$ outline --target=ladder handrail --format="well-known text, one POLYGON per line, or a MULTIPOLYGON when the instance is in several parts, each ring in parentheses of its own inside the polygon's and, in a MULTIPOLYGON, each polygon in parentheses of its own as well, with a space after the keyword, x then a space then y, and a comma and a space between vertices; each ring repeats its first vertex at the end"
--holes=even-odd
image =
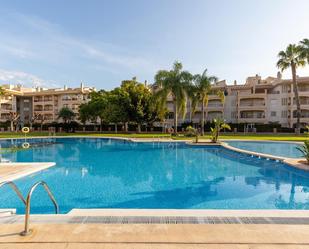
POLYGON ((17 195, 26 206, 26 201, 23 196, 22 194, 15 183, 12 181, 5 181, 0 183, 0 188, 6 185, 8 185, 14 190, 17 195))
POLYGON ((42 185, 47 193, 49 197, 53 203, 55 208, 55 213, 58 214, 59 212, 59 207, 55 199, 46 182, 42 181, 39 181, 32 186, 27 196, 26 202, 25 219, 25 226, 24 231, 20 234, 24 236, 25 236, 31 233, 31 232, 29 229, 30 211, 31 204, 31 200, 32 194, 36 188, 40 185, 42 185))

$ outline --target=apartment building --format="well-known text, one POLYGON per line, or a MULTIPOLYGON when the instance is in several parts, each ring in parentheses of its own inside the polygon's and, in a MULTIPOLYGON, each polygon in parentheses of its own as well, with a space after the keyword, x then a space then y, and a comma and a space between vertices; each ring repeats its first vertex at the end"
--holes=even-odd
POLYGON ((68 107, 76 113, 75 121, 78 121, 78 111, 79 107, 82 103, 86 103, 90 99, 89 94, 96 89, 88 87, 85 87, 82 83, 79 88, 67 88, 65 85, 64 88, 47 89, 41 88, 25 88, 21 86, 3 85, 2 87, 5 91, 5 95, 0 98, 0 122, 5 122, 11 119, 13 114, 18 116, 20 125, 28 124, 32 120, 36 123, 48 123, 62 121, 58 119, 58 111, 64 107, 68 107), (34 121, 32 117, 37 117, 34 121))
MULTIPOLYGON (((230 123, 258 124, 279 123, 283 127, 295 127, 296 121, 296 106, 292 81, 291 79, 282 79, 281 73, 277 73, 277 77, 268 77, 264 80, 258 75, 247 78, 245 83, 238 85, 236 81, 232 84, 228 85, 225 81, 221 81, 212 86, 213 94, 209 95, 209 100, 208 105, 205 111, 206 121, 210 121, 217 117, 221 117, 230 123), (215 93, 218 90, 224 91, 226 96, 223 104, 220 99, 215 93)), ((297 77, 301 108, 301 124, 304 126, 309 124, 309 77, 297 77)), ((186 122, 200 123, 202 114, 200 105, 193 115, 190 100, 187 100, 187 111, 184 119, 179 118, 179 124, 186 122)), ((172 98, 170 95, 167 100, 167 106, 170 113, 166 123, 170 127, 173 123, 173 103, 172 98)))

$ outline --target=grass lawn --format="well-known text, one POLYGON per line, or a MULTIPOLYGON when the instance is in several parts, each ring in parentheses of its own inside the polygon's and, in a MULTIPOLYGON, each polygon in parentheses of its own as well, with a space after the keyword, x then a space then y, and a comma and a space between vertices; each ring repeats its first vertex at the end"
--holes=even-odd
MULTIPOLYGON (((290 134, 244 134, 240 133, 236 134, 230 133, 223 133, 220 135, 220 139, 241 139, 262 140, 285 141, 302 141, 309 140, 309 136, 304 134, 300 135, 290 134)), ((138 138, 171 138, 170 134, 154 133, 130 134, 116 133, 118 134, 112 133, 81 133, 75 132, 77 133, 57 133, 56 136, 82 136, 84 135, 98 137, 117 137, 138 138)), ((25 137, 21 132, 16 133, 14 132, 7 133, 9 132, 0 132, 0 138, 8 138, 25 137)), ((48 136, 48 132, 32 132, 27 135, 29 137, 44 136, 48 136)), ((189 138, 182 135, 176 137, 172 135, 172 139, 178 140, 182 140, 184 139, 189 140, 193 140, 193 138, 189 138)), ((208 134, 199 138, 203 139, 209 139, 210 137, 208 134)))

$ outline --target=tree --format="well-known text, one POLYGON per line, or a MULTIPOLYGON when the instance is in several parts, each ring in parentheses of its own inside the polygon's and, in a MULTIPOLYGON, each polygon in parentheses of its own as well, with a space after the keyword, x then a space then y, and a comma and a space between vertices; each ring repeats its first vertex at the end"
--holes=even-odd
POLYGON ((309 39, 303 39, 300 43, 301 48, 302 52, 302 56, 307 60, 307 63, 309 63, 309 39))
POLYGON ((64 107, 60 109, 58 114, 58 118, 62 118, 64 122, 64 123, 68 123, 70 121, 75 117, 75 113, 69 108, 68 107, 64 107))
POLYGON ((32 130, 34 122, 39 119, 40 119, 41 115, 42 114, 37 113, 33 113, 35 114, 31 117, 29 121, 30 125, 30 130, 32 130))
POLYGON ((95 123, 99 120, 100 122, 100 131, 102 131, 102 126, 106 115, 105 114, 105 110, 108 104, 108 96, 109 92, 102 90, 101 90, 97 92, 93 92, 90 94, 91 100, 87 103, 82 104, 79 109, 79 120, 83 123, 85 124, 89 120, 95 123))
POLYGON ((201 131, 202 135, 204 135, 205 115, 205 107, 207 107, 208 103, 208 97, 211 90, 211 84, 217 82, 217 77, 213 76, 208 76, 207 73, 207 69, 205 69, 203 73, 200 75, 201 74, 194 75, 193 80, 194 78, 194 84, 191 91, 189 91, 190 93, 191 98, 192 102, 192 110, 194 114, 196 107, 198 103, 201 103, 202 114, 201 117, 201 131))
POLYGON ((117 126, 119 123, 122 124, 126 124, 128 121, 128 114, 126 108, 128 104, 128 98, 127 93, 125 93, 122 89, 118 87, 111 91, 108 96, 108 104, 105 111, 105 118, 106 122, 115 124, 115 131, 117 134, 117 126))
POLYGON ((153 100, 153 95, 149 88, 143 84, 136 81, 136 77, 131 80, 123 81, 120 89, 123 93, 125 97, 124 103, 124 109, 127 114, 128 121, 138 125, 138 132, 142 131, 141 130, 141 125, 146 124, 151 124, 155 121, 159 119, 159 114, 158 107, 153 100))
POLYGON ((166 107, 166 103, 167 97, 171 95, 172 97, 174 109, 174 131, 177 135, 178 115, 180 114, 184 117, 186 109, 186 102, 188 89, 191 83, 192 79, 192 75, 187 71, 183 71, 182 68, 183 68, 181 63, 176 61, 173 66, 172 70, 169 71, 165 70, 159 70, 155 76, 155 84, 160 88, 156 93, 156 97, 159 104, 160 109, 164 109, 166 107))
POLYGON ((14 131, 14 127, 16 127, 20 119, 20 115, 16 112, 10 112, 9 115, 10 127, 11 131, 14 131))
POLYGON ((4 96, 5 94, 5 89, 4 88, 0 86, 0 96, 4 96))
POLYGON ((223 107, 222 114, 223 118, 224 117, 224 113, 225 103, 225 91, 219 90, 218 89, 217 94, 219 97, 221 103, 223 107))
POLYGON ((79 120, 85 125, 87 121, 88 121, 92 119, 91 110, 91 105, 90 107, 89 103, 84 103, 80 105, 79 110, 79 120))
POLYGON ((282 71, 287 70, 285 69, 291 68, 293 85, 294 92, 297 110, 296 109, 297 121, 296 128, 297 128, 299 132, 300 125, 300 121, 301 111, 299 95, 298 91, 297 76, 297 68, 300 67, 305 66, 306 62, 303 55, 303 51, 301 46, 293 44, 289 44, 285 51, 280 51, 278 55, 279 59, 277 63, 277 67, 282 71))

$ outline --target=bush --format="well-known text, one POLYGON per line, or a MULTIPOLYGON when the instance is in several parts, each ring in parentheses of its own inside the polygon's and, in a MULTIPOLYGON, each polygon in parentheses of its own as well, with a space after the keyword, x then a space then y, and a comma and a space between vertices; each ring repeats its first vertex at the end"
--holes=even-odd
POLYGON ((308 164, 309 164, 309 140, 308 140, 303 143, 305 144, 296 148, 303 154, 306 159, 308 164))
POLYGON ((188 137, 195 137, 197 134, 197 130, 191 126, 187 126, 187 127, 185 131, 185 136, 188 137))

